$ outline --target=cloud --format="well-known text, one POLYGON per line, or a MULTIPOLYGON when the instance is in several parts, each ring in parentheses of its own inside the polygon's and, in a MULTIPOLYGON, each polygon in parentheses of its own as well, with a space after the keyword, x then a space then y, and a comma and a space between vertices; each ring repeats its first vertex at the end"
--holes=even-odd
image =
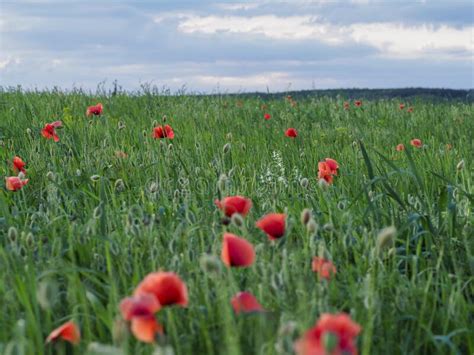
POLYGON ((459 28, 450 27, 446 25, 438 27, 427 25, 408 26, 398 23, 358 23, 347 26, 336 26, 321 20, 315 16, 296 16, 280 17, 271 15, 249 17, 241 16, 191 16, 183 18, 178 25, 178 31, 189 34, 201 33, 207 35, 240 34, 254 37, 259 35, 274 40, 303 41, 316 41, 335 46, 354 43, 375 47, 383 57, 414 58, 433 55, 435 53, 449 59, 468 59, 473 53, 472 33, 474 33, 474 26, 459 28))

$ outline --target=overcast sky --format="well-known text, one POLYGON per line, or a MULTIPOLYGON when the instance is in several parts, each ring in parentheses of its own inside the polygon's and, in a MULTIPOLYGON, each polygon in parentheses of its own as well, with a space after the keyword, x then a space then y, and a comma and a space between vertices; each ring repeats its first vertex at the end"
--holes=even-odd
POLYGON ((0 0, 0 86, 20 85, 28 88, 75 87, 93 89, 104 80, 109 87, 115 78, 125 89, 134 90, 144 83, 169 87, 173 92, 184 86, 193 92, 279 91, 318 88, 366 87, 372 88, 421 86, 426 87, 474 88, 474 6, 471 1, 457 0, 378 0, 332 0, 279 2, 275 1, 229 2, 194 1, 126 1, 118 0, 74 1, 40 1, 0 0))

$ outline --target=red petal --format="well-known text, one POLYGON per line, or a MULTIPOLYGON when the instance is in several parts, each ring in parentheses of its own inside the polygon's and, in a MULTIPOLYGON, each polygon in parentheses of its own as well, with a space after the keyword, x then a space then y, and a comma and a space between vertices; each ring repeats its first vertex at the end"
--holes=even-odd
POLYGON ((225 233, 224 235, 221 256, 221 258, 224 264, 230 267, 245 267, 249 266, 254 263, 255 257, 255 253, 254 248, 252 244, 246 240, 235 235, 230 233, 225 233))
POLYGON ((73 344, 78 344, 80 341, 80 332, 78 328, 74 322, 69 321, 52 331, 45 341, 48 343, 54 341, 58 339, 62 339, 69 342, 73 344))
POLYGON ((164 306, 176 304, 186 308, 188 301, 188 292, 185 284, 179 277, 179 276, 172 272, 155 272, 147 275, 137 287, 134 294, 136 296, 142 294, 153 294, 158 300, 161 305, 164 306))
POLYGON ((247 292, 239 292, 231 299, 231 303, 235 313, 238 314, 241 312, 247 313, 248 312, 260 312, 265 311, 264 309, 257 300, 251 293, 247 292))

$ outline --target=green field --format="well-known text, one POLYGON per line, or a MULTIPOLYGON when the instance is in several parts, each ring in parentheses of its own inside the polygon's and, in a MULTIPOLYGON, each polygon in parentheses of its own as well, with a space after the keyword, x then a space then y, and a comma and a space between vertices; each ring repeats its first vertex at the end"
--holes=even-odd
POLYGON ((356 341, 360 354, 474 354, 474 245, 473 184, 474 126, 473 103, 410 101, 402 111, 399 100, 363 101, 362 106, 344 109, 344 99, 308 97, 297 101, 231 96, 161 96, 146 92, 139 95, 92 96, 81 93, 1 91, 0 96, 0 172, 2 176, 0 195, 0 353, 13 354, 93 353, 128 354, 217 354, 292 354, 294 342, 313 326, 322 313, 346 312, 362 329, 356 341), (166 331, 153 345, 139 342, 128 331, 119 311, 120 300, 128 296, 148 273, 160 270, 176 272, 186 284, 189 294, 188 307, 165 307, 155 315, 166 331), (224 231, 245 238, 255 246, 256 260, 249 268, 227 268, 220 260, 224 231), (254 203, 242 226, 226 222, 213 200, 235 195, 247 196, 254 203), (286 235, 272 242, 254 224, 269 212, 287 213, 286 235), (81 328, 81 342, 74 346, 63 341, 44 344, 50 331, 71 319, 81 328), (234 315, 230 300, 239 291, 250 291, 267 311, 234 315), (7 191, 3 177, 13 176, 12 159, 17 155, 25 161, 29 182, 19 192, 7 191), (329 187, 318 183, 318 163, 329 157, 339 162, 339 172, 329 187), (331 260, 338 272, 327 282, 310 269, 314 255, 331 260), (40 135, 45 123, 62 120, 57 143, 40 135), (175 139, 152 139, 153 127, 167 123, 174 129, 175 139), (304 208, 310 209, 318 228, 308 231, 299 218, 304 208), (86 108, 99 102, 105 107, 102 116, 85 117, 86 108), (380 230, 393 225, 397 234, 380 245, 380 230), (283 134, 291 126, 299 132, 294 140, 283 134), (421 148, 412 147, 409 142, 416 137, 424 143, 421 148), (394 150, 400 142, 407 147, 403 152, 394 150))

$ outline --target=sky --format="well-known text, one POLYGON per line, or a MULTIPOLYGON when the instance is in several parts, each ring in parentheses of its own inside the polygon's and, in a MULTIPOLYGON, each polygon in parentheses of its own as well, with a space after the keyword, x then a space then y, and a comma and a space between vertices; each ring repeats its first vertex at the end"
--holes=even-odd
POLYGON ((278 91, 339 88, 387 88, 410 87, 474 88, 474 6, 472 1, 456 0, 349 0, 216 2, 212 1, 172 1, 78 0, 48 1, 0 0, 0 86, 21 86, 31 90, 58 87, 65 89, 80 88, 95 90, 99 84, 110 88, 115 79, 125 90, 137 90, 143 85, 152 85, 176 92, 181 91, 201 93, 228 92, 278 91))

